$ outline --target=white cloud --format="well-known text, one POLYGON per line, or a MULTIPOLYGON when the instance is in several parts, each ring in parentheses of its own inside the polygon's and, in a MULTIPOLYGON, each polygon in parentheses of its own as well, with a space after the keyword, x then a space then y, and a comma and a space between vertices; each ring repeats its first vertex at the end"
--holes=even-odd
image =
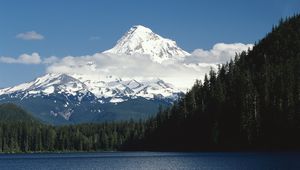
POLYGON ((253 44, 242 44, 240 43, 230 44, 219 43, 215 45, 209 50, 198 49, 193 52, 192 55, 186 57, 180 60, 171 60, 158 63, 152 60, 150 56, 146 55, 120 55, 97 53, 93 55, 80 56, 76 57, 72 56, 68 56, 61 58, 53 56, 46 58, 42 60, 38 53, 32 53, 31 55, 23 54, 17 58, 7 57, 0 57, 0 62, 7 63, 34 64, 45 64, 48 73, 86 74, 93 76, 102 76, 111 75, 123 78, 134 78, 138 80, 156 78, 160 78, 169 83, 170 83, 183 90, 191 87, 196 79, 203 79, 204 75, 209 72, 210 69, 216 69, 218 64, 227 62, 234 57, 236 53, 240 53, 244 50, 248 50, 248 48, 252 48, 253 44))
POLYGON ((252 49, 253 45, 254 44, 246 44, 238 43, 228 44, 222 43, 218 43, 214 45, 212 49, 209 50, 197 49, 192 52, 192 55, 187 57, 186 60, 187 63, 225 63, 231 59, 233 59, 235 57, 236 53, 240 53, 243 51, 247 51, 248 49, 252 49))
POLYGON ((59 61, 59 58, 55 56, 50 56, 52 57, 44 58, 43 60, 43 64, 51 64, 55 63, 59 61))
POLYGON ((164 63, 160 64, 151 60, 149 56, 143 55, 134 55, 130 56, 126 55, 117 55, 97 53, 91 56, 84 56, 78 57, 68 56, 63 58, 59 61, 51 65, 47 68, 47 72, 54 73, 80 74, 99 75, 112 75, 124 78, 147 79, 156 78, 160 78, 166 81, 175 85, 176 87, 184 89, 191 86, 194 82, 196 78, 200 79, 209 68, 210 70, 210 66, 199 66, 200 71, 193 68, 187 66, 180 62, 164 63))
POLYGON ((27 54, 23 54, 18 57, 19 58, 7 57, 1 56, 0 58, 0 62, 5 63, 14 64, 12 63, 25 64, 39 64, 41 63, 41 59, 38 53, 32 53, 31 55, 27 54))
POLYGON ((44 36, 43 35, 38 33, 34 31, 28 31, 30 32, 21 33, 17 34, 16 37, 16 38, 24 40, 43 40, 44 38, 44 36))
POLYGON ((171 60, 160 63, 152 61, 150 56, 144 55, 120 55, 97 53, 93 55, 81 56, 77 57, 71 56, 67 56, 50 64, 47 68, 47 72, 54 73, 80 74, 99 75, 111 75, 123 78, 148 79, 153 78, 160 78, 170 83, 183 90, 191 87, 196 79, 203 79, 204 75, 209 72, 210 69, 216 69, 218 64, 228 61, 235 56, 236 53, 240 53, 244 50, 248 50, 248 48, 252 48, 252 44, 240 44, 242 43, 230 44, 218 43, 210 50, 205 50, 199 49, 194 51, 191 56, 186 56, 184 60, 171 60))

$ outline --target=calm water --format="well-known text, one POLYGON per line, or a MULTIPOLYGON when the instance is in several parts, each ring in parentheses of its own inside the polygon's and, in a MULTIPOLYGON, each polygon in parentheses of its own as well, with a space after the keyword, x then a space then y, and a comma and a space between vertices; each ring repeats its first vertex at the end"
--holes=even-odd
POLYGON ((0 169, 7 169, 11 170, 18 169, 25 169, 36 170, 34 169, 56 170, 63 169, 61 170, 72 169, 76 170, 87 169, 134 169, 138 170, 147 169, 162 169, 166 170, 183 169, 191 170, 196 169, 224 169, 233 170, 252 169, 273 170, 281 169, 285 170, 292 169, 300 169, 300 153, 171 153, 149 152, 103 152, 99 153, 71 153, 55 154, 57 153, 49 154, 0 154, 0 169))

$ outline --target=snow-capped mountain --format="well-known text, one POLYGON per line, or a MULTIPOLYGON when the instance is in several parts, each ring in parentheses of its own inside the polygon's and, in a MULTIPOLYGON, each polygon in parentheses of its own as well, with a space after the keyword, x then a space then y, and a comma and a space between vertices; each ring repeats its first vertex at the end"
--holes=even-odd
POLYGON ((12 87, 0 89, 0 96, 6 94, 17 94, 22 98, 26 97, 30 97, 38 95, 48 95, 56 93, 63 94, 70 96, 78 96, 79 102, 81 98, 88 94, 92 94, 97 98, 111 98, 115 99, 120 98, 117 100, 113 100, 110 102, 122 102, 121 98, 124 97, 131 98, 142 97, 146 99, 152 99, 156 97, 164 98, 168 99, 173 100, 177 99, 177 94, 182 92, 169 84, 160 79, 155 79, 140 81, 133 79, 122 80, 122 79, 117 77, 111 76, 103 76, 81 75, 75 74, 71 75, 63 74, 47 74, 38 78, 31 82, 22 84, 12 87))
POLYGON ((43 76, 38 78, 33 81, 28 83, 24 83, 16 86, 3 89, 0 89, 0 95, 6 94, 21 93, 27 96, 22 96, 25 97, 31 95, 41 94, 48 95, 54 93, 67 93, 71 95, 75 95, 78 93, 88 93, 87 86, 78 80, 68 75, 64 74, 47 74, 43 76))
MULTIPOLYGON (((51 73, 37 78, 30 82, 11 87, 0 89, 0 103, 4 103, 11 102, 20 105, 37 117, 48 123, 57 124, 75 123, 124 120, 134 119, 136 120, 146 118, 156 113, 159 106, 168 106, 184 92, 177 89, 170 84, 158 78, 146 79, 141 79, 118 77, 111 75, 79 74, 55 74, 51 73)), ((115 47, 104 52, 109 55, 110 53, 124 55, 147 55, 154 61, 160 63, 166 60, 173 59, 175 60, 180 59, 190 54, 178 47, 176 42, 162 37, 154 33, 148 28, 139 25, 131 28, 118 42, 115 47)), ((97 67, 92 61, 85 64, 92 70, 97 67)))
POLYGON ((63 74, 47 74, 38 78, 31 82, 25 83, 12 87, 0 89, 0 103, 12 102, 21 105, 27 110, 33 113, 37 117, 46 122, 55 124, 76 123, 99 121, 107 121, 135 119, 145 118, 154 113, 159 105, 169 105, 183 93, 161 79, 155 79, 139 81, 134 79, 123 79, 113 76, 103 76, 81 75, 75 74, 71 75, 63 74))
POLYGON ((173 58, 178 58, 186 56, 191 54, 178 47, 175 41, 161 37, 160 35, 156 34, 150 29, 140 25, 132 27, 121 39, 119 39, 117 43, 113 48, 103 52, 104 53, 122 54, 131 55, 137 54, 150 55, 151 59, 155 61, 160 63, 163 61, 173 58))

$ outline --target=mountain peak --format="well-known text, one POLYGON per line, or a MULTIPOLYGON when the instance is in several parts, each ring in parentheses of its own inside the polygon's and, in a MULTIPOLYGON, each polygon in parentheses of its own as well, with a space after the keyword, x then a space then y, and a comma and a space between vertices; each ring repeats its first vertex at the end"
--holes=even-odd
POLYGON ((130 28, 129 32, 130 32, 133 33, 131 32, 145 33, 153 33, 151 29, 141 25, 134 25, 134 26, 130 28))
POLYGON ((161 63, 162 61, 176 57, 183 57, 191 54, 178 47, 175 41, 161 37, 161 36, 155 33, 150 29, 141 25, 135 25, 129 29, 129 30, 122 38, 118 40, 117 44, 111 49, 103 52, 105 53, 120 54, 132 55, 136 54, 149 55, 153 61, 161 63))

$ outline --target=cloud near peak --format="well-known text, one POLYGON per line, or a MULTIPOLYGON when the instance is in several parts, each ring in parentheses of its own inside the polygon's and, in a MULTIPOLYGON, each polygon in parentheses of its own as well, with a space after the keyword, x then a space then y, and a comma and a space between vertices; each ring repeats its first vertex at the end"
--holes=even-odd
POLYGON ((154 62, 149 55, 141 55, 137 54, 133 55, 122 55, 103 53, 97 53, 92 55, 78 56, 68 56, 61 58, 53 56, 46 58, 41 58, 38 53, 26 54, 21 54, 18 58, 6 57, 0 57, 0 62, 5 63, 34 64, 45 64, 47 73, 86 74, 84 75, 104 76, 111 75, 123 78, 133 78, 138 80, 145 79, 159 78, 167 82, 172 84, 176 87, 185 90, 193 85, 196 79, 203 79, 204 75, 209 72, 210 69, 216 69, 218 64, 225 63, 231 59, 237 54, 252 48, 253 44, 248 44, 236 43, 232 44, 218 43, 213 46, 212 49, 207 50, 201 49, 197 49, 190 55, 180 59, 167 60, 161 63, 154 62))
POLYGON ((192 52, 191 56, 188 57, 186 61, 186 62, 191 63, 214 63, 216 64, 225 63, 229 61, 235 57, 235 55, 241 53, 242 51, 246 51, 253 48, 253 44, 233 43, 234 44, 217 43, 209 50, 197 49, 192 52))
POLYGON ((33 53, 31 54, 23 54, 18 57, 19 58, 7 57, 1 56, 0 58, 0 62, 4 63, 15 64, 40 64, 42 60, 41 59, 40 55, 37 53, 33 53))
POLYGON ((160 78, 167 82, 171 83, 178 88, 185 89, 192 86, 196 79, 202 79, 206 73, 208 73, 210 69, 217 69, 217 64, 224 63, 235 57, 236 53, 240 53, 252 48, 253 44, 247 44, 237 43, 231 44, 219 43, 215 45, 209 50, 198 49, 193 52, 192 55, 188 56, 181 60, 171 60, 160 63, 153 61, 149 55, 121 55, 97 53, 93 55, 81 56, 77 57, 71 56, 67 56, 57 60, 53 59, 54 62, 47 67, 47 72, 50 73, 83 74, 98 75, 112 75, 124 78, 146 79, 151 78, 160 78))

